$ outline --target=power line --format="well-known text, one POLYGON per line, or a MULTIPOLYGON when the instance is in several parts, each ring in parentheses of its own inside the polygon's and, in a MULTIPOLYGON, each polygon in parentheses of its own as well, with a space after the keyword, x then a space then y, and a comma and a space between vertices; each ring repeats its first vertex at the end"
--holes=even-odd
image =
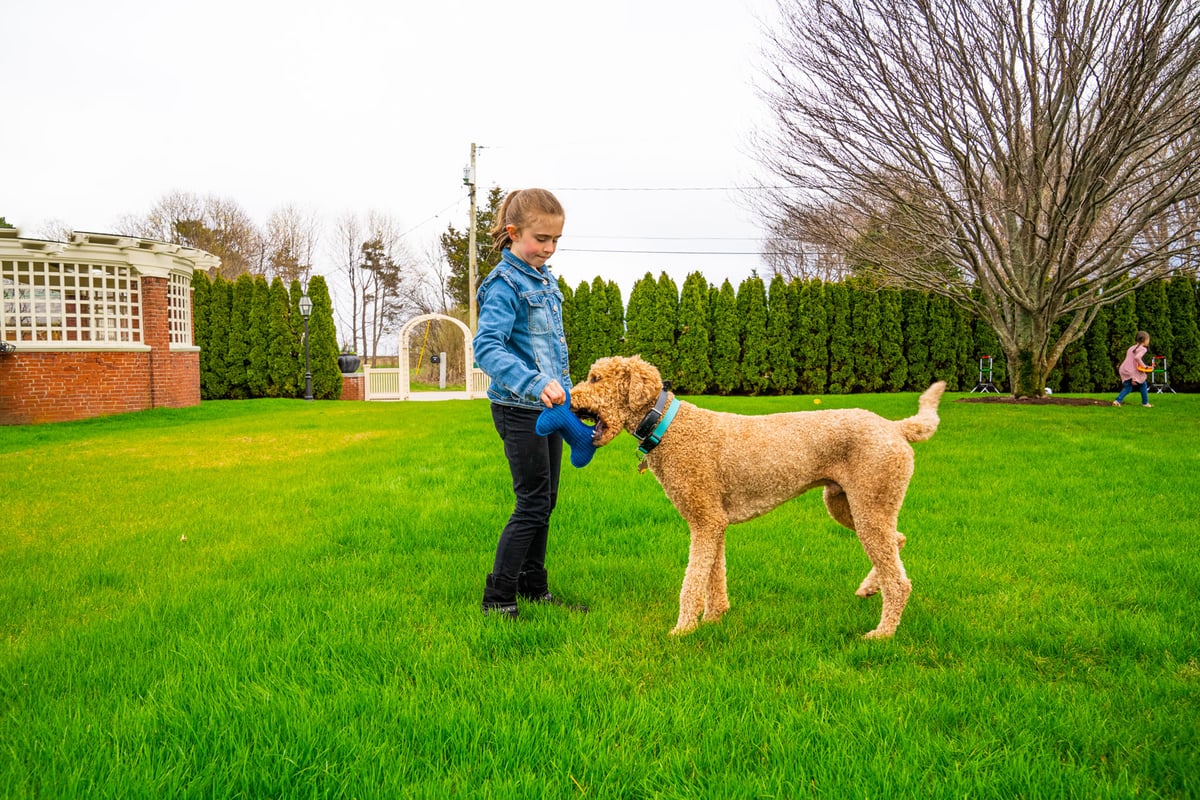
POLYGON ((401 234, 398 238, 402 238, 420 228, 433 220, 438 218, 442 214, 451 209, 459 205, 467 196, 463 195, 449 205, 435 213, 426 219, 410 228, 401 234))
POLYGON ((732 235, 710 236, 644 236, 622 235, 604 235, 590 236, 571 233, 568 237, 572 240, 584 239, 619 240, 651 240, 674 241, 760 241, 762 237, 756 236, 738 236, 732 235))
POLYGON ((749 187, 729 186, 704 186, 702 187, 557 187, 552 190, 562 192, 573 191, 638 192, 682 192, 697 191, 701 192, 710 191, 752 191, 783 190, 795 187, 779 186, 749 187))
POLYGON ((624 254, 653 254, 676 255, 731 255, 738 256, 781 255, 788 255, 787 253, 768 251, 710 251, 690 250, 686 251, 672 250, 613 249, 599 249, 560 247, 558 252, 593 253, 624 254))

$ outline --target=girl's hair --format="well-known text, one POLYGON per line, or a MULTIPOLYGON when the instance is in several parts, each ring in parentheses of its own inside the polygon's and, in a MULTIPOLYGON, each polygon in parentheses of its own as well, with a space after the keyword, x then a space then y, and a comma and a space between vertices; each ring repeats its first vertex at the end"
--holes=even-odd
POLYGON ((1149 340, 1149 334, 1144 331, 1138 331, 1135 336, 1135 343, 1141 344, 1149 340))
POLYGON ((490 231, 493 241, 493 250, 498 251, 510 246, 512 240, 505 226, 512 225, 519 230, 532 222, 533 218, 539 215, 565 217, 564 209, 556 197, 548 190, 536 188, 511 191, 503 200, 497 213, 496 223, 490 231))

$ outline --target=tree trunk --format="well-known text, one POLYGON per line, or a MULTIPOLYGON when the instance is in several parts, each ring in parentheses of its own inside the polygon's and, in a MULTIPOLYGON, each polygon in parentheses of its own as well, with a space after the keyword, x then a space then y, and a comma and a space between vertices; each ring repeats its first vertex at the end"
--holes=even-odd
POLYGON ((1005 351, 1009 380, 1014 398, 1043 397, 1047 376, 1054 365, 1043 358, 1039 359, 1033 349, 1024 348, 1015 353, 1005 351))

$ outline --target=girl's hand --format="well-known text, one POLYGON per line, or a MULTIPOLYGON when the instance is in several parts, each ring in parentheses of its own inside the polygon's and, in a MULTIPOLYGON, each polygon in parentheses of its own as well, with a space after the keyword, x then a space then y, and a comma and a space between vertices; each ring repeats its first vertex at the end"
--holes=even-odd
POLYGON ((566 398, 566 394, 560 383, 554 380, 547 385, 541 394, 540 398, 544 405, 548 408, 564 402, 566 398))

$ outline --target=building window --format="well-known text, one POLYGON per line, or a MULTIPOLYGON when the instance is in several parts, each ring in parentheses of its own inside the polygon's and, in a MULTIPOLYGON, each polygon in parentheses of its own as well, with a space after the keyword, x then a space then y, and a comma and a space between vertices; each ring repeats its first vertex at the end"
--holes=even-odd
POLYGON ((2 260, 0 265, 0 338, 7 342, 84 343, 142 343, 140 281, 129 266, 13 260, 2 260))
POLYGON ((171 273, 168 289, 168 303, 170 327, 170 344, 175 345, 192 345, 191 290, 191 282, 188 277, 177 273, 171 273))

